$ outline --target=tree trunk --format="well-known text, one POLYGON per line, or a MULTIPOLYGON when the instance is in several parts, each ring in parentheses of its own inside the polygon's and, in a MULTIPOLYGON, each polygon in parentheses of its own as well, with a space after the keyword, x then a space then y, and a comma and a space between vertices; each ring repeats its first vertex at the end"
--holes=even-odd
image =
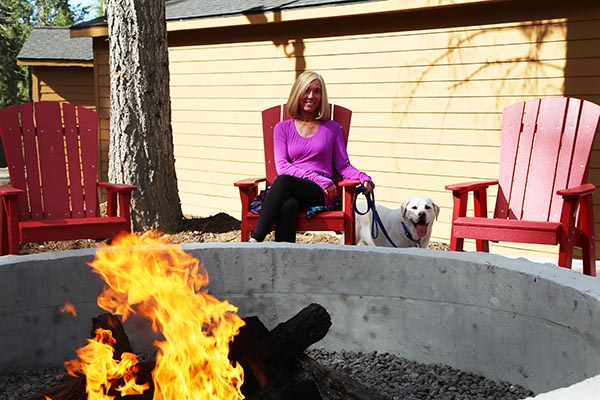
POLYGON ((110 59, 110 122, 109 175, 110 181, 138 185, 139 189, 132 194, 132 218, 135 231, 154 229, 169 233, 176 231, 182 216, 175 167, 169 91, 168 49, 165 14, 165 0, 147 2, 140 0, 107 0, 110 59))

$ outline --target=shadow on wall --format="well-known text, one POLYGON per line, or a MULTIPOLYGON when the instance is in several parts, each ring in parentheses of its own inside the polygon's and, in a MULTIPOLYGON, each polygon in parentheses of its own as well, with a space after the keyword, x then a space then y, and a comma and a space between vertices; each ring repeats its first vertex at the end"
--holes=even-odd
MULTIPOLYGON (((302 34, 299 37, 280 40, 272 40, 276 47, 282 47, 286 57, 295 59, 295 64, 296 78, 306 70, 306 60, 304 52, 305 46, 302 34)), ((259 11, 268 11, 261 6, 250 9, 245 14, 249 21, 253 24, 265 24, 269 22, 263 13, 250 13, 250 11, 254 12, 259 11)), ((281 10, 274 11, 274 22, 282 22, 281 14, 281 10)))

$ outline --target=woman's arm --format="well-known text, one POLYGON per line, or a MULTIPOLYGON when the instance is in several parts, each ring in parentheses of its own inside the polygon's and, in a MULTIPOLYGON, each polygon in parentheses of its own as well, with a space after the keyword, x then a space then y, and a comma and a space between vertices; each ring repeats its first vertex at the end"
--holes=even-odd
POLYGON ((358 180, 362 183, 368 182, 370 186, 368 189, 372 190, 375 186, 370 176, 354 167, 350 162, 342 131, 338 124, 336 122, 337 129, 334 130, 335 133, 333 147, 333 160, 336 171, 345 179, 354 179, 358 180))

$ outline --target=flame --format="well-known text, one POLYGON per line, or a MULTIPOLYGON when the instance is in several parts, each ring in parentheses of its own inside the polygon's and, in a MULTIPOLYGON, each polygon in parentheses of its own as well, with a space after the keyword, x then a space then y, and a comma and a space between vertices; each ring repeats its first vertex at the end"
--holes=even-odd
POLYGON ((65 363, 68 373, 75 376, 77 371, 86 376, 88 399, 95 400, 112 399, 113 397, 107 395, 112 386, 112 382, 122 379, 125 383, 115 389, 123 396, 140 394, 149 388, 148 384, 139 385, 135 381, 135 374, 137 370, 137 358, 135 354, 124 352, 120 361, 113 359, 114 350, 112 346, 115 342, 111 331, 98 328, 94 339, 88 339, 88 344, 78 350, 79 360, 72 361, 65 363))
MULTIPOLYGON (((90 265, 94 271, 102 277, 108 286, 98 298, 99 306, 110 313, 121 316, 124 322, 132 313, 138 313, 151 321, 153 330, 160 332, 164 340, 153 343, 157 349, 155 369, 152 373, 154 384, 154 400, 192 399, 213 400, 242 399, 243 368, 238 364, 233 365, 228 357, 230 343, 245 323, 236 313, 238 308, 226 301, 220 301, 207 293, 208 275, 200 262, 176 246, 171 246, 159 239, 157 232, 143 235, 129 234, 116 238, 111 245, 99 248, 95 259, 90 265)), ((131 371, 135 370, 136 360, 127 353, 127 361, 114 362, 121 365, 117 371, 112 359, 112 337, 99 330, 94 339, 78 352, 81 362, 87 366, 78 367, 85 373, 88 387, 88 400, 112 399, 107 394, 111 380, 127 375, 129 380, 125 380, 125 386, 140 390, 131 371), (104 393, 104 397, 92 397, 90 387, 104 393)))
POLYGON ((60 312, 63 313, 67 313, 73 315, 75 318, 77 315, 77 313, 75 308, 73 304, 68 302, 64 302, 66 303, 61 307, 60 312))

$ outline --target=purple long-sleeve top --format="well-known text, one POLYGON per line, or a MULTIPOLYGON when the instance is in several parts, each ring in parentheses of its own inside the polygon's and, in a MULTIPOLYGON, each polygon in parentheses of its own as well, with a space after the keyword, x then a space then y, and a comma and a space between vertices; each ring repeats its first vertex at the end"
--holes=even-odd
MULTIPOLYGON (((371 178, 351 165, 344 142, 343 133, 339 124, 332 120, 322 121, 315 134, 308 138, 301 136, 296 129, 293 118, 279 122, 274 129, 274 153, 277 173, 290 175, 311 180, 324 189, 333 183, 333 168, 345 179, 355 179, 361 182, 367 181, 373 184, 371 178)), ((334 199, 325 198, 325 205, 333 203, 334 199)))

